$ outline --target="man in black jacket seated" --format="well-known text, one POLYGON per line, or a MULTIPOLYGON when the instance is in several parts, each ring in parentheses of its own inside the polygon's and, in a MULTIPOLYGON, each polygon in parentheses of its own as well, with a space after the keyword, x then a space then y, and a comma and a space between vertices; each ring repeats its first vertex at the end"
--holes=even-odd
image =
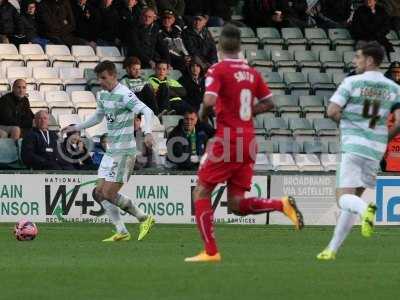
POLYGON ((12 92, 4 95, 0 99, 0 137, 5 138, 9 137, 15 140, 19 139, 21 136, 21 130, 23 133, 27 131, 32 128, 33 122, 33 114, 30 108, 29 101, 27 97, 26 88, 26 82, 22 79, 18 79, 13 83, 12 92))
POLYGON ((56 132, 48 129, 49 116, 46 110, 40 110, 35 115, 35 126, 25 137, 22 142, 21 156, 23 162, 26 166, 35 170, 54 170, 69 169, 63 162, 60 157, 57 144, 58 136, 56 132))
POLYGON ((204 154, 208 140, 214 135, 215 131, 208 123, 198 122, 198 117, 196 113, 192 108, 188 108, 184 114, 184 119, 180 120, 177 126, 169 133, 167 143, 167 159, 169 163, 181 170, 193 170, 198 168, 201 155, 204 154))

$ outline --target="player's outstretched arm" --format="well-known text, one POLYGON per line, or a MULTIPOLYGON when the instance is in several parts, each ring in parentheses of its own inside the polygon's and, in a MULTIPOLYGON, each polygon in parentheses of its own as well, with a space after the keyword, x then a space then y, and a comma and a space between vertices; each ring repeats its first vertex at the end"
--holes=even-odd
POLYGON ((68 126, 62 129, 61 132, 62 136, 65 133, 79 131, 83 129, 89 128, 94 126, 98 124, 103 120, 104 116, 104 112, 101 110, 97 109, 95 113, 91 116, 84 122, 83 123, 72 126, 68 126))
POLYGON ((329 118, 335 121, 335 122, 339 123, 341 118, 342 112, 342 108, 338 104, 331 102, 330 103, 327 110, 327 114, 328 118, 329 118))
POLYGON ((215 94, 209 93, 205 93, 203 100, 203 104, 200 109, 199 115, 200 117, 200 121, 205 122, 209 121, 208 120, 209 115, 211 114, 216 103, 217 97, 215 94))
POLYGON ((393 126, 389 129, 388 138, 389 141, 399 134, 400 132, 400 106, 399 108, 394 110, 393 113, 395 121, 394 122, 393 126))
POLYGON ((261 114, 270 110, 275 106, 272 100, 272 96, 268 98, 262 99, 258 101, 258 103, 254 105, 252 110, 253 114, 253 116, 255 116, 259 114, 261 114))

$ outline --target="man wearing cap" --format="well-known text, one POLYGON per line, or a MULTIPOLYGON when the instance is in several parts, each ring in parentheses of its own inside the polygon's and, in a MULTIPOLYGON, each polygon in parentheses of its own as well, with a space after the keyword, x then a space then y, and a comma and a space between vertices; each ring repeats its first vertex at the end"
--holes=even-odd
POLYGON ((159 49, 159 53, 161 54, 163 59, 169 61, 173 68, 178 69, 182 71, 185 69, 186 64, 190 59, 189 54, 184 44, 182 37, 182 31, 181 27, 176 24, 176 16, 174 11, 170 10, 165 10, 162 14, 161 25, 162 23, 160 30, 158 34, 158 47, 163 49, 159 49))
POLYGON ((208 16, 201 13, 199 13, 194 16, 193 22, 191 26, 186 28, 183 33, 183 40, 186 47, 191 57, 199 57, 202 61, 208 65, 211 65, 217 62, 217 51, 215 43, 206 25, 208 21, 208 16))
POLYGON ((177 17, 179 18, 183 16, 185 9, 185 1, 183 0, 156 0, 158 11, 162 12, 166 10, 174 11, 177 17))

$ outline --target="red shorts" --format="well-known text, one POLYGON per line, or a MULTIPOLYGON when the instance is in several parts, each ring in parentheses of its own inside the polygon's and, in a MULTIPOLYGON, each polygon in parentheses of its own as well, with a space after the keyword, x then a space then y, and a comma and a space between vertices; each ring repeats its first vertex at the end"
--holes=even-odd
POLYGON ((217 184, 226 182, 228 187, 232 188, 236 191, 249 191, 251 187, 252 178, 253 174, 253 170, 254 162, 214 162, 210 160, 206 159, 206 161, 201 165, 199 169, 198 174, 199 183, 208 188, 213 189, 217 184))

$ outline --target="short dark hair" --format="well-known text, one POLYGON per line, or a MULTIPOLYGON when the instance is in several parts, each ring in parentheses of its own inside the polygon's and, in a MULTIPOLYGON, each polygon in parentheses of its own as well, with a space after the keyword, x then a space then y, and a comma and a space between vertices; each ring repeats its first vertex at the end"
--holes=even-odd
POLYGON ((161 64, 165 64, 169 65, 170 64, 167 60, 161 59, 157 61, 156 62, 156 66, 160 65, 161 64))
POLYGON ((95 67, 94 72, 98 75, 103 72, 106 71, 110 74, 117 74, 117 70, 115 65, 113 62, 106 60, 101 62, 95 67))
POLYGON ((130 56, 132 57, 127 57, 123 62, 123 68, 126 68, 133 65, 141 65, 141 62, 139 58, 138 57, 134 57, 130 56))
POLYGON ((222 51, 229 53, 236 53, 240 51, 241 39, 241 33, 238 27, 232 24, 227 23, 223 28, 219 39, 219 44, 222 51))
POLYGON ((385 52, 383 48, 378 42, 374 41, 366 43, 359 48, 364 56, 367 56, 372 57, 376 66, 379 66, 382 62, 384 58, 385 52))
POLYGON ((191 106, 187 106, 184 111, 184 115, 186 114, 190 114, 195 113, 197 116, 197 111, 191 106))

